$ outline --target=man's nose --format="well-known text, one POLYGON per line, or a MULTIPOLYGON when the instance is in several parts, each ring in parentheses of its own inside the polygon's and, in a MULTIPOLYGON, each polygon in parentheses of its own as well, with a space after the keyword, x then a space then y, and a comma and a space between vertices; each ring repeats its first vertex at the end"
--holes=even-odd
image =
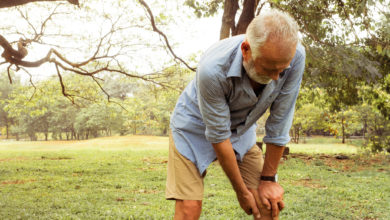
POLYGON ((269 74, 269 77, 274 80, 278 80, 279 78, 280 72, 279 71, 275 71, 275 72, 269 74))

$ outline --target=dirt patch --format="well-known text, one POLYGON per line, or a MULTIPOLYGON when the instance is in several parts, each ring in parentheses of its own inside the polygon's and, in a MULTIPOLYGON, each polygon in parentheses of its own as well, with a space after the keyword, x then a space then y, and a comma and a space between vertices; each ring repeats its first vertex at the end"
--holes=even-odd
POLYGON ((4 181, 0 184, 5 185, 21 184, 24 184, 30 182, 34 182, 37 180, 33 179, 29 179, 31 180, 16 180, 8 181, 4 181))
POLYGON ((164 164, 168 163, 167 159, 163 157, 145 157, 141 160, 145 163, 154 164, 164 164))
POLYGON ((41 159, 44 160, 68 160, 73 159, 73 158, 65 156, 55 157, 49 158, 51 157, 41 156, 41 159))
POLYGON ((376 169, 380 172, 390 172, 390 160, 386 156, 382 154, 366 156, 356 155, 355 154, 349 155, 334 155, 316 154, 312 155, 296 153, 292 153, 294 154, 290 154, 289 158, 298 158, 304 161, 308 165, 327 166, 333 169, 337 169, 339 171, 359 171, 372 169, 373 167, 377 167, 376 169), (342 158, 344 159, 337 159, 342 158))
POLYGON ((150 171, 159 170, 155 167, 148 167, 144 168, 135 168, 136 170, 147 171, 152 170, 150 171))
POLYGON ((320 184, 320 180, 315 179, 305 178, 306 179, 301 179, 297 181, 296 180, 294 185, 299 185, 310 188, 317 189, 327 189, 327 187, 320 184))
POLYGON ((125 192, 135 193, 136 194, 158 194, 162 192, 161 190, 151 190, 143 189, 140 189, 136 190, 125 190, 125 192))
POLYGON ((0 159, 0 162, 15 161, 22 161, 29 160, 32 158, 22 157, 16 157, 14 158, 6 158, 0 159))
POLYGON ((73 159, 73 158, 66 156, 52 157, 42 156, 39 158, 34 158, 22 157, 6 158, 0 159, 0 162, 17 161, 35 160, 68 160, 73 159))

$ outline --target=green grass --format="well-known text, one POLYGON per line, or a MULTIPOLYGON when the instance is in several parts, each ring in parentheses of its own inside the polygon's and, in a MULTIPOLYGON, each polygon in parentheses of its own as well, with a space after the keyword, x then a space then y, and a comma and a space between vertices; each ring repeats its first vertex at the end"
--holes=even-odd
POLYGON ((318 154, 322 153, 327 154, 354 154, 358 153, 359 149, 356 146, 348 144, 317 144, 313 143, 301 144, 294 144, 292 143, 287 145, 290 147, 290 152, 293 153, 301 153, 318 154))
MULTIPOLYGON (((131 136, 129 137, 114 137, 75 142, 56 141, 48 142, 0 142, 0 219, 172 219, 174 202, 165 200, 164 196, 168 146, 168 137, 131 136)), ((282 213, 280 219, 390 219, 390 212, 388 208, 390 201, 390 160, 383 155, 378 158, 371 158, 355 156, 352 160, 338 161, 313 155, 306 158, 290 158, 279 166, 279 172, 281 183, 285 190, 286 209, 282 213)), ((251 219, 240 209, 233 191, 227 179, 218 165, 212 163, 205 180, 204 206, 201 219, 251 219)), ((321 146, 328 144, 309 145, 327 152, 334 148, 340 151, 354 153, 353 146, 321 146)), ((304 145, 291 146, 293 151, 312 152, 311 148, 304 145)))

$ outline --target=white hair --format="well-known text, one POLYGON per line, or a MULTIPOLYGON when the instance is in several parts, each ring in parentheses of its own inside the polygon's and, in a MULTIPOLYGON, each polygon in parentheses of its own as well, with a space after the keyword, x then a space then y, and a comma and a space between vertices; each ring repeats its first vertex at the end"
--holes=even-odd
POLYGON ((253 60, 254 59, 261 55, 260 54, 259 48, 265 44, 267 40, 271 39, 283 42, 292 45, 298 43, 298 32, 299 28, 297 22, 288 14, 277 9, 272 9, 262 12, 260 15, 255 17, 251 22, 248 27, 246 31, 246 38, 251 48, 253 60))

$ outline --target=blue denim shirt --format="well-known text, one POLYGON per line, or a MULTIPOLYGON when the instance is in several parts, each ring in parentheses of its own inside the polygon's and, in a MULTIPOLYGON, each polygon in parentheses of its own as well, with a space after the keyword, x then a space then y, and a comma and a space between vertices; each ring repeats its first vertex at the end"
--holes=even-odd
POLYGON ((274 80, 264 88, 261 94, 257 96, 252 88, 248 77, 242 67, 242 60, 241 43, 245 40, 245 35, 241 35, 223 40, 215 44, 204 53, 199 63, 195 79, 189 83, 180 96, 177 103, 170 122, 173 137, 177 150, 196 165, 201 175, 206 170, 210 163, 216 159, 216 155, 211 143, 218 143, 230 138, 238 160, 242 160, 243 156, 256 143, 256 122, 270 107, 270 115, 267 119, 265 129, 267 133, 262 142, 285 146, 290 140, 289 133, 292 123, 295 105, 304 71, 305 61, 305 51, 302 45, 298 44, 295 55, 289 67, 282 72, 278 80, 274 80))

